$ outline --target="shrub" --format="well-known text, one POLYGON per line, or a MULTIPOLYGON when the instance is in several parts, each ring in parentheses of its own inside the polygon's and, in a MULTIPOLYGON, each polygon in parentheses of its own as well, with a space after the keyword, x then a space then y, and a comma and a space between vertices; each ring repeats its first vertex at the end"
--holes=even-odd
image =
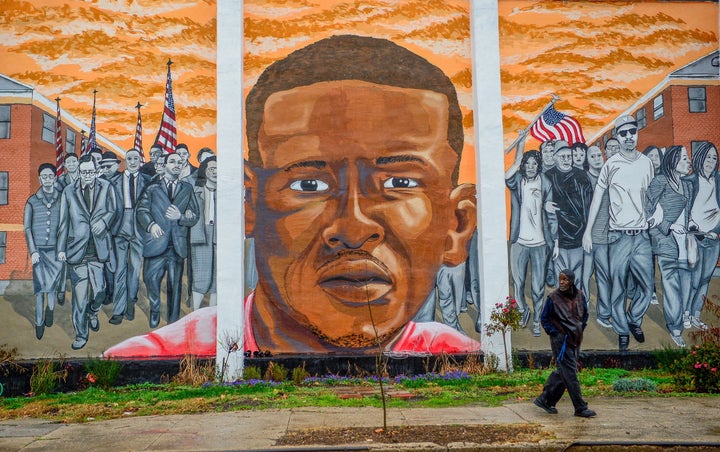
POLYGON ((692 348, 683 361, 685 365, 686 369, 690 369, 693 384, 695 391, 705 393, 720 393, 720 347, 713 343, 706 342, 692 348))
POLYGON ((172 382, 176 384, 198 387, 209 381, 213 381, 215 376, 215 367, 212 361, 201 364, 194 355, 185 355, 179 366, 179 372, 172 378, 172 382))
POLYGON ((286 368, 281 364, 277 364, 271 361, 268 366, 264 375, 264 379, 269 381, 282 382, 287 379, 288 372, 286 368))
POLYGON ((512 363, 507 344, 506 333, 519 329, 522 318, 522 315, 519 310, 517 302, 514 298, 506 297, 505 303, 496 303, 494 308, 490 315, 490 322, 486 324, 486 333, 489 337, 500 332, 503 341, 505 362, 505 368, 506 372, 510 372, 512 367, 512 363))
POLYGON ((243 370, 243 380, 262 380, 262 375, 259 367, 255 366, 246 366, 243 370))
POLYGON ((60 382, 65 380, 67 377, 67 369, 58 370, 58 367, 62 367, 61 364, 55 364, 52 360, 46 359, 40 359, 34 368, 30 380, 30 386, 32 394, 36 395, 49 394, 53 393, 57 388, 60 382))
POLYGON ((654 392, 657 390, 657 386, 654 381, 644 378, 619 378, 613 382, 612 387, 615 392, 654 392))
POLYGON ((86 377, 89 383, 93 386, 98 386, 106 390, 107 390, 114 386, 117 379, 123 367, 123 364, 115 360, 109 359, 96 359, 90 358, 85 367, 88 373, 86 377))
POLYGON ((300 385, 309 375, 304 366, 302 367, 297 367, 292 370, 292 380, 296 385, 300 385))

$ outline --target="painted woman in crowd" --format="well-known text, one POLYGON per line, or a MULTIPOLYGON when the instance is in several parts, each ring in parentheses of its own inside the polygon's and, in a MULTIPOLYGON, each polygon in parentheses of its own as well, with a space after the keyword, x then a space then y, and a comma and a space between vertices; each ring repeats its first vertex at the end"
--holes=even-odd
POLYGON ((646 214, 651 217, 659 206, 662 210, 662 216, 658 223, 652 224, 650 233, 653 250, 657 256, 661 274, 663 289, 663 309, 667 327, 675 344, 682 348, 686 345, 682 337, 683 323, 682 314, 690 295, 690 265, 694 260, 688 249, 687 242, 688 221, 689 217, 690 183, 681 178, 689 173, 691 165, 686 149, 681 146, 671 146, 663 158, 661 168, 661 173, 653 179, 647 191, 646 214))
POLYGON ((691 187, 690 202, 690 219, 691 229, 697 231, 694 235, 697 240, 698 248, 698 261, 692 272, 692 287, 689 299, 689 305, 685 310, 686 317, 685 328, 693 327, 706 330, 706 325, 700 320, 700 316, 713 272, 716 267, 720 253, 720 241, 718 237, 720 230, 720 176, 718 172, 718 154, 716 146, 709 142, 704 142, 695 150, 693 158, 693 174, 686 178, 691 187))

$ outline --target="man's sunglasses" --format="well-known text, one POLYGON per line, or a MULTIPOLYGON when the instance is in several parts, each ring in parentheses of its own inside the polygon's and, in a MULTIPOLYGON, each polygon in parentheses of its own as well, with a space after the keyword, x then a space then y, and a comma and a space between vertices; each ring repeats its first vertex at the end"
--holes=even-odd
POLYGON ((624 138, 626 137, 628 133, 631 135, 636 135, 637 133, 637 128, 633 128, 629 129, 621 131, 618 132, 618 135, 624 138))

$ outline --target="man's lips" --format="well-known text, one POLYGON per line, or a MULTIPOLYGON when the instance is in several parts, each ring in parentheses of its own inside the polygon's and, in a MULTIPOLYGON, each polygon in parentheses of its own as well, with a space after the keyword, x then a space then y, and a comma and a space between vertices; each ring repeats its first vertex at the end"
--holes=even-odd
POLYGON ((390 291, 393 287, 392 279, 384 266, 368 255, 369 258, 342 258, 331 261, 320 268, 318 282, 319 286, 332 296, 344 302, 352 304, 365 304, 379 299, 390 291))

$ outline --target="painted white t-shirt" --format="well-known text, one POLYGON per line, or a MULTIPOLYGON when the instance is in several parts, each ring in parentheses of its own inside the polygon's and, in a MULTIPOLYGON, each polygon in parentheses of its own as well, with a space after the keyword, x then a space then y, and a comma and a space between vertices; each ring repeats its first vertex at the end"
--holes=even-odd
POLYGON ((522 198, 520 213, 519 233, 517 243, 525 246, 532 247, 540 246, 545 244, 542 220, 542 197, 541 178, 537 177, 533 180, 527 180, 523 178, 521 182, 522 198))
POLYGON ((709 180, 699 175, 698 180, 698 191, 691 210, 691 219, 697 224, 700 231, 706 232, 711 231, 717 226, 720 221, 720 207, 717 202, 716 193, 715 178, 709 180))
POLYGON ((601 169, 596 186, 608 190, 610 215, 608 227, 612 230, 620 230, 643 229, 647 227, 647 223, 644 210, 646 192, 650 183, 654 176, 654 168, 650 158, 638 152, 636 160, 629 160, 621 153, 617 153, 607 160, 601 169))

